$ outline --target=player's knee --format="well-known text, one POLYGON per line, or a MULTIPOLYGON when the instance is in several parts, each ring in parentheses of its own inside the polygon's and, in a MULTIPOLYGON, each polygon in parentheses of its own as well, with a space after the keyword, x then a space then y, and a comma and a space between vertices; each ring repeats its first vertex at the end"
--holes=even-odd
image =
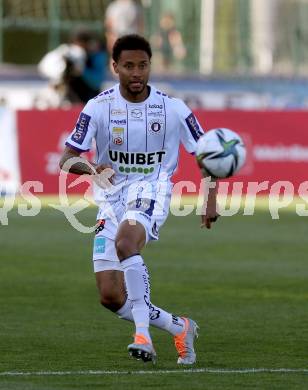
POLYGON ((123 305, 124 304, 123 299, 119 294, 116 294, 111 291, 101 291, 100 294, 100 301, 101 305, 110 310, 114 312, 117 312, 123 305))
POLYGON ((132 255, 137 252, 138 252, 138 248, 136 248, 136 246, 129 238, 123 237, 124 238, 120 238, 115 241, 115 245, 117 253, 117 255, 120 261, 121 261, 132 255))

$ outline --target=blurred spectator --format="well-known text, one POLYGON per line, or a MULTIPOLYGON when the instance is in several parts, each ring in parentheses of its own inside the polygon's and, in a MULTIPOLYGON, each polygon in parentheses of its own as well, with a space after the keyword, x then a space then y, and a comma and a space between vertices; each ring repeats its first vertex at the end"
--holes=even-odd
POLYGON ((142 8, 136 1, 132 0, 115 0, 107 7, 105 17, 105 23, 107 46, 108 52, 111 53, 113 45, 117 38, 123 35, 130 34, 143 34, 144 27, 143 20, 143 15, 142 8))
POLYGON ((72 33, 71 43, 67 44, 63 44, 45 55, 38 65, 39 72, 49 79, 52 87, 59 97, 61 103, 69 102, 70 103, 85 103, 100 92, 101 85, 105 77, 107 58, 106 53, 97 36, 91 32, 85 29, 79 29, 72 33))
POLYGON ((174 70, 173 65, 177 64, 186 57, 186 49, 184 45, 181 33, 176 29, 176 25, 174 15, 171 13, 166 13, 161 16, 160 22, 160 29, 159 33, 153 36, 152 39, 153 47, 159 50, 162 58, 162 70, 174 70))
POLYGON ((1 96, 0 99, 0 106, 7 106, 7 101, 5 97, 1 96))

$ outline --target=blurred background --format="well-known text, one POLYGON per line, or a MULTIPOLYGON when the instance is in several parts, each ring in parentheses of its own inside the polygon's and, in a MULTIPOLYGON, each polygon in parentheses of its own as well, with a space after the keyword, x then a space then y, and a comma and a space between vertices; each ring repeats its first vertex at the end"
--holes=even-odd
POLYGON ((63 141, 72 127, 82 104, 117 81, 110 69, 110 50, 117 36, 128 33, 139 33, 149 39, 153 48, 152 82, 170 95, 182 98, 195 111, 205 128, 230 127, 242 134, 249 150, 247 163, 242 172, 246 179, 260 180, 274 167, 276 173, 270 179, 289 179, 295 172, 304 172, 308 156, 307 136, 303 129, 307 127, 306 112, 308 104, 308 0, 189 0, 27 0, 0 0, 0 175, 2 193, 18 187, 17 183, 36 178, 43 181, 41 175, 55 175, 46 179, 46 189, 58 173, 57 161, 62 150, 63 141), (38 150, 30 140, 40 136, 44 129, 49 135, 46 151, 35 160, 38 150), (44 172, 40 175, 37 170, 45 163, 44 172), (241 110, 234 116, 230 111, 241 110), (256 175, 258 164, 263 164, 256 175), (255 112, 247 117, 247 111, 255 112), (300 109, 300 116, 294 112, 300 109))
MULTIPOLYGON (((307 389, 308 311, 307 223, 308 209, 308 0, 0 0, 0 338, 1 342, 0 389, 118 389, 126 388, 197 389, 307 389), (119 35, 134 32, 142 33, 150 40, 154 52, 151 83, 170 95, 182 98, 192 109, 204 129, 227 127, 239 133, 246 144, 248 160, 237 176, 219 183, 220 194, 238 192, 244 197, 219 196, 219 203, 232 218, 222 218, 209 233, 199 228, 199 218, 194 211, 181 219, 170 214, 157 245, 149 245, 143 253, 151 273, 151 287, 155 304, 180 315, 188 315, 200 325, 201 331, 197 346, 198 361, 195 373, 175 371, 175 353, 169 334, 153 330, 154 339, 157 346, 159 375, 143 375, 149 367, 142 368, 142 378, 132 374, 141 369, 126 357, 125 349, 133 330, 127 321, 115 323, 114 315, 100 309, 92 273, 92 234, 78 233, 63 215, 69 208, 51 208, 50 204, 59 204, 59 162, 66 138, 74 127, 80 111, 87 99, 114 84, 116 80, 110 70, 110 52, 113 42, 119 35), (259 190, 257 201, 252 188, 259 190), (241 199, 246 207, 239 209, 241 199), (281 219, 274 220, 276 211, 281 219)), ((181 149, 178 169, 172 179, 176 183, 191 181, 191 196, 181 200, 187 203, 195 202, 200 186, 200 173, 194 157, 181 149)), ((66 191, 77 195, 69 197, 76 222, 93 227, 97 210, 92 206, 83 210, 85 186, 74 184, 66 191)), ((173 202, 173 210, 178 210, 179 202, 173 202)), ((71 181, 80 179, 72 174, 71 181)))
MULTIPOLYGON (((307 77, 308 69, 308 0, 189 0, 144 0, 140 1, 76 0, 0 0, 0 99, 2 103, 17 107, 40 106, 40 90, 46 86, 47 78, 37 71, 37 65, 46 53, 69 41, 74 30, 83 27, 96 34, 103 44, 108 44, 109 36, 129 32, 140 32, 150 39, 154 49, 153 68, 155 79, 166 83, 170 90, 175 90, 194 105, 216 107, 231 106, 255 108, 283 107, 308 107, 307 77), (127 13, 127 9, 136 6, 138 15, 127 13), (203 96, 205 92, 216 91, 216 96, 203 96), (120 10, 109 11, 113 2, 120 10), (14 87, 14 100, 7 92, 14 87), (25 88, 28 92, 27 99, 23 98, 25 88), (130 18, 126 23, 123 19, 123 15, 130 18), (121 6, 126 12, 121 15, 121 6)), ((107 67, 101 84, 102 88, 113 79, 107 67)))

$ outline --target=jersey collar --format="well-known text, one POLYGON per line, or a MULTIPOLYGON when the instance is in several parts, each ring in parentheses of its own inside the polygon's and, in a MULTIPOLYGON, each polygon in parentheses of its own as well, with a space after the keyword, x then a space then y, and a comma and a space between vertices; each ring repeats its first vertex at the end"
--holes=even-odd
POLYGON ((148 85, 146 86, 150 88, 150 92, 148 96, 144 101, 136 103, 132 102, 131 102, 127 100, 121 95, 120 88, 120 84, 117 84, 117 92, 120 99, 126 104, 130 106, 138 106, 146 104, 150 100, 153 95, 153 86, 151 86, 150 84, 146 84, 148 85))

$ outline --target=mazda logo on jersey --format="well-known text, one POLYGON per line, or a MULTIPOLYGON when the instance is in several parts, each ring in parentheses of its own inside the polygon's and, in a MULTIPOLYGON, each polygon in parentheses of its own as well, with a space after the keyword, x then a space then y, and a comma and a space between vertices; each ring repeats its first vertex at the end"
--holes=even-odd
POLYGON ((164 122, 158 119, 154 119, 150 121, 148 126, 150 131, 156 134, 160 133, 161 129, 163 128, 164 122))
POLYGON ((109 150, 109 157, 112 162, 121 164, 132 165, 152 165, 161 164, 166 151, 160 151, 145 153, 123 152, 115 150, 109 150))
POLYGON ((142 114, 143 114, 141 109, 133 109, 129 112, 131 113, 131 117, 136 119, 140 119, 142 118, 142 114))

